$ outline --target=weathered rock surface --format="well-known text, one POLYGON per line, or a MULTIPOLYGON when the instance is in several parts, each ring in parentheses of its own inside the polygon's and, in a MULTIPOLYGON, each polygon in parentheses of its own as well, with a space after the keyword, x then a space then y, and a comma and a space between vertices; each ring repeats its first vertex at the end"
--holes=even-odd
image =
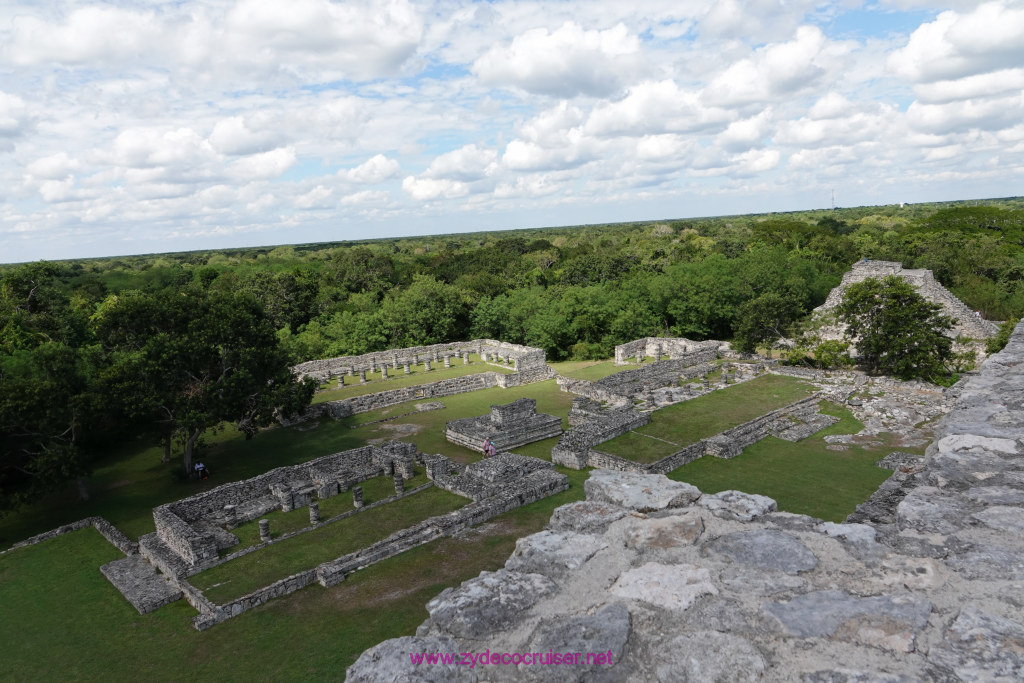
POLYGON ((662 475, 646 475, 629 472, 621 472, 609 470, 596 470, 585 483, 585 490, 588 500, 610 503, 641 512, 646 512, 687 506, 698 499, 702 493, 695 487, 686 483, 673 481, 662 475))
POLYGON ((725 519, 733 519, 743 521, 749 521, 773 511, 777 510, 776 501, 768 497, 755 494, 748 494, 738 491, 729 490, 711 495, 703 495, 698 502, 699 505, 711 511, 716 515, 725 519))
POLYGON ((427 610, 433 623, 440 629, 456 636, 473 637, 505 628, 513 623, 517 614, 528 609, 537 602, 555 591, 555 585, 550 579, 539 574, 525 574, 502 569, 494 573, 486 572, 454 589, 447 589, 427 603, 427 610))
POLYGON ((417 665, 413 658, 418 654, 455 653, 460 651, 457 642, 451 636, 433 637, 406 636, 386 641, 362 653, 358 660, 348 668, 345 680, 349 683, 395 682, 438 683, 450 682, 461 683, 475 683, 479 680, 475 672, 468 667, 455 664, 429 663, 421 661, 417 665))
POLYGON ((726 556, 735 562, 760 569, 780 571, 790 575, 814 569, 818 562, 814 554, 798 540, 785 532, 762 529, 757 529, 729 534, 708 543, 707 547, 716 552, 726 556))
MULTIPOLYGON (((727 495, 709 496, 660 476, 594 471, 586 486, 588 501, 556 510, 548 534, 522 543, 524 566, 556 577, 507 569, 470 580, 433 600, 419 635, 455 639, 454 651, 543 652, 562 647, 587 652, 613 652, 610 662, 558 667, 493 667, 452 673, 482 680, 747 681, 838 683, 884 683, 1024 680, 1024 387, 1024 323, 1003 350, 950 392, 957 404, 936 428, 936 441, 910 472, 897 470, 872 500, 841 524, 771 510, 746 517, 752 497, 727 495), (539 569, 543 558, 565 569, 539 569)), ((389 671, 384 674, 369 680, 397 680, 389 671)), ((405 680, 422 680, 414 670, 405 680)))
POLYGON ((594 536, 569 532, 544 531, 518 540, 514 551, 506 563, 506 569, 527 573, 532 572, 548 575, 555 575, 579 568, 597 552, 609 546, 607 542, 594 536))

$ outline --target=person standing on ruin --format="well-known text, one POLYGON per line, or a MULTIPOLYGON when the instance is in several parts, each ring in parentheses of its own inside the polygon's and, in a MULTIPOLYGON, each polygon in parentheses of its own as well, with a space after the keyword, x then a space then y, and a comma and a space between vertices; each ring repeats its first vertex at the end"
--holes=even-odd
POLYGON ((496 454, 496 449, 492 441, 488 438, 489 439, 485 439, 483 450, 484 457, 487 458, 491 457, 496 454))

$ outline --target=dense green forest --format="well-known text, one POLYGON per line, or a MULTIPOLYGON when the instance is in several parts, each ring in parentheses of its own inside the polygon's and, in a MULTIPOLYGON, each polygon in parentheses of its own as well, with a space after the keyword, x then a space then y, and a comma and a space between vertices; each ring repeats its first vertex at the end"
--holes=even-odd
POLYGON ((1024 311, 1024 200, 1010 199, 955 204, 870 207, 826 211, 479 233, 0 266, 0 512, 12 508, 50 486, 88 473, 90 460, 114 437, 143 434, 163 444, 168 458, 175 440, 185 455, 185 468, 204 430, 228 422, 249 434, 270 422, 274 409, 297 410, 309 401, 314 387, 294 381, 286 366, 303 360, 481 337, 542 347, 552 360, 609 358, 615 345, 644 336, 761 340, 781 329, 788 332, 827 296, 853 262, 863 257, 899 261, 909 268, 927 268, 966 304, 993 320, 1019 319, 1024 311))

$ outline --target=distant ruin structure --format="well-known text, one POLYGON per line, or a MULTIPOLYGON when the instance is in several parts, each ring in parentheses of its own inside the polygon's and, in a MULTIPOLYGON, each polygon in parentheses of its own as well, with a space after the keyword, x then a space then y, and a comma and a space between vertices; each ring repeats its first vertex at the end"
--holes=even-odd
POLYGON ((563 430, 560 417, 536 412, 536 399, 523 398, 506 405, 492 405, 488 415, 449 421, 446 426, 446 439, 450 442, 481 453, 485 439, 490 439, 499 451, 509 450, 518 446, 561 435, 563 430))
MULTIPOLYGON (((983 319, 978 312, 972 310, 936 280, 929 269, 905 269, 900 262, 865 260, 854 263, 851 270, 844 274, 840 285, 832 290, 824 303, 814 310, 815 315, 829 313, 841 303, 847 287, 870 278, 883 278, 889 276, 896 276, 906 281, 924 298, 930 302, 941 306, 944 314, 953 318, 955 334, 977 340, 986 339, 995 335, 998 331, 998 325, 994 322, 983 319)), ((823 330, 823 336, 827 339, 839 339, 843 337, 844 325, 833 325, 823 330)))

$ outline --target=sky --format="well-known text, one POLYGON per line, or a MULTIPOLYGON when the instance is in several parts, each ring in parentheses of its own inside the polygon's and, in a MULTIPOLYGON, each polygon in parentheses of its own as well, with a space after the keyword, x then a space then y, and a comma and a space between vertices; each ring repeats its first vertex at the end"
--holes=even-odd
POLYGON ((255 0, 6 0, 0 7, 0 262, 7 262, 823 208, 852 206, 1024 195, 1024 0, 965 1, 887 0, 598 0, 546 2, 255 0))

